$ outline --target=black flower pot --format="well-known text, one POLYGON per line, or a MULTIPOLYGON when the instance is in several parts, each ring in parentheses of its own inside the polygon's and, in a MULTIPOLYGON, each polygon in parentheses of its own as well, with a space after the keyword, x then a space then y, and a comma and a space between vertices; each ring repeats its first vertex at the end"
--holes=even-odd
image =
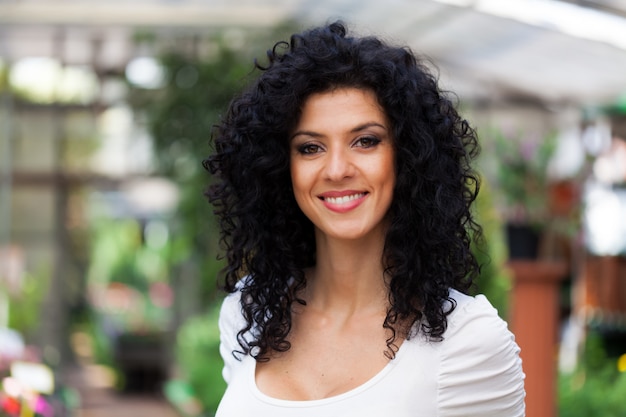
POLYGON ((538 231, 529 225, 511 224, 506 224, 506 230, 507 240, 509 251, 509 259, 537 259, 539 246, 540 235, 538 231))

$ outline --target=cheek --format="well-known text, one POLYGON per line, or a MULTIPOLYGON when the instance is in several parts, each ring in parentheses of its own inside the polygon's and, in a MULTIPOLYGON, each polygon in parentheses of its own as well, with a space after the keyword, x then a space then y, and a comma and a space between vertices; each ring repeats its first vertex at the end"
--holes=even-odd
POLYGON ((394 185, 395 187, 396 177, 396 173, 395 160, 394 155, 391 153, 380 160, 378 165, 379 173, 379 178, 382 183, 394 185))
POLYGON ((313 216, 315 211, 313 207, 314 203, 312 195, 315 182, 315 174, 310 165, 299 163, 293 163, 290 168, 292 189, 295 200, 302 213, 309 219, 313 216))

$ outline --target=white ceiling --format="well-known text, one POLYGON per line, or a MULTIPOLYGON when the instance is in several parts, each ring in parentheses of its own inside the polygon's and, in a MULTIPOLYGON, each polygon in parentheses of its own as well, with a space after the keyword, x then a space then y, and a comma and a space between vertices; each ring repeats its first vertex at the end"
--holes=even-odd
MULTIPOLYGON (((579 104, 593 104, 611 102, 626 94, 626 50, 609 44, 568 35, 541 25, 532 25, 482 12, 470 7, 459 7, 432 1, 402 0, 369 1, 357 0, 342 3, 343 7, 336 7, 337 2, 330 0, 309 0, 310 6, 303 6, 301 17, 311 20, 323 20, 325 16, 337 15, 377 33, 382 33, 409 44, 416 51, 428 55, 439 66, 443 80, 462 95, 486 99, 504 95, 524 96, 550 102, 563 102, 579 104)), ((624 26, 626 31, 626 19, 621 18, 624 26)))
MULTIPOLYGON (((285 19, 294 18, 304 21, 306 25, 317 24, 338 18, 343 19, 358 32, 381 34, 397 43, 408 44, 417 52, 431 57, 440 71, 444 86, 459 93, 462 98, 473 100, 524 99, 579 105, 612 103, 626 95, 626 49, 610 43, 567 34, 554 28, 548 14, 535 23, 523 23, 513 17, 504 17, 493 14, 480 7, 486 1, 378 0, 272 0, 208 1, 193 0, 133 1, 111 0, 99 2, 84 0, 38 0, 0 1, 0 56, 17 59, 29 49, 17 45, 25 39, 15 34, 24 28, 41 29, 41 37, 46 37, 44 29, 61 25, 66 27, 85 26, 97 28, 151 26, 198 28, 240 26, 270 27, 285 19)), ((618 28, 626 31, 626 1, 578 1, 610 10, 618 28)), ((599 21, 581 16, 578 23, 580 28, 592 28, 599 21)), ((500 8, 511 0, 499 0, 500 8)), ((536 0, 526 0, 531 8, 536 0)))

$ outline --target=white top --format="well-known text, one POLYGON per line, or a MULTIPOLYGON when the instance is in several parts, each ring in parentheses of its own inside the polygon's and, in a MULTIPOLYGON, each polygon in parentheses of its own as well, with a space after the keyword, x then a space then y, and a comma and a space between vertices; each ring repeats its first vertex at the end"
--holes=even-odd
POLYGON ((453 290, 449 293, 458 305, 448 317, 448 327, 441 342, 428 341, 419 335, 403 342, 396 355, 378 374, 360 386, 344 393, 324 399, 308 401, 281 400, 267 396, 258 389, 255 380, 255 359, 248 355, 240 361, 234 358, 231 352, 239 347, 235 337, 243 325, 238 293, 228 296, 223 303, 219 320, 221 339, 220 351, 225 363, 223 374, 228 386, 217 411, 216 417, 340 417, 392 416, 397 417, 474 417, 520 417, 525 415, 524 375, 519 354, 520 350, 506 324, 483 295, 472 297, 453 290))

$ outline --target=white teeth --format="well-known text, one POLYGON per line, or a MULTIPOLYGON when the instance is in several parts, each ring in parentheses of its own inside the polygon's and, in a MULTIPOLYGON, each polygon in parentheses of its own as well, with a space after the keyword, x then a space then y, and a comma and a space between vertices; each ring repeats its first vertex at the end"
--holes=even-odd
POLYGON ((364 196, 364 193, 358 193, 360 194, 356 194, 347 196, 337 197, 338 198, 332 197, 325 197, 325 201, 326 201, 331 204, 344 204, 356 199, 360 198, 364 196))

